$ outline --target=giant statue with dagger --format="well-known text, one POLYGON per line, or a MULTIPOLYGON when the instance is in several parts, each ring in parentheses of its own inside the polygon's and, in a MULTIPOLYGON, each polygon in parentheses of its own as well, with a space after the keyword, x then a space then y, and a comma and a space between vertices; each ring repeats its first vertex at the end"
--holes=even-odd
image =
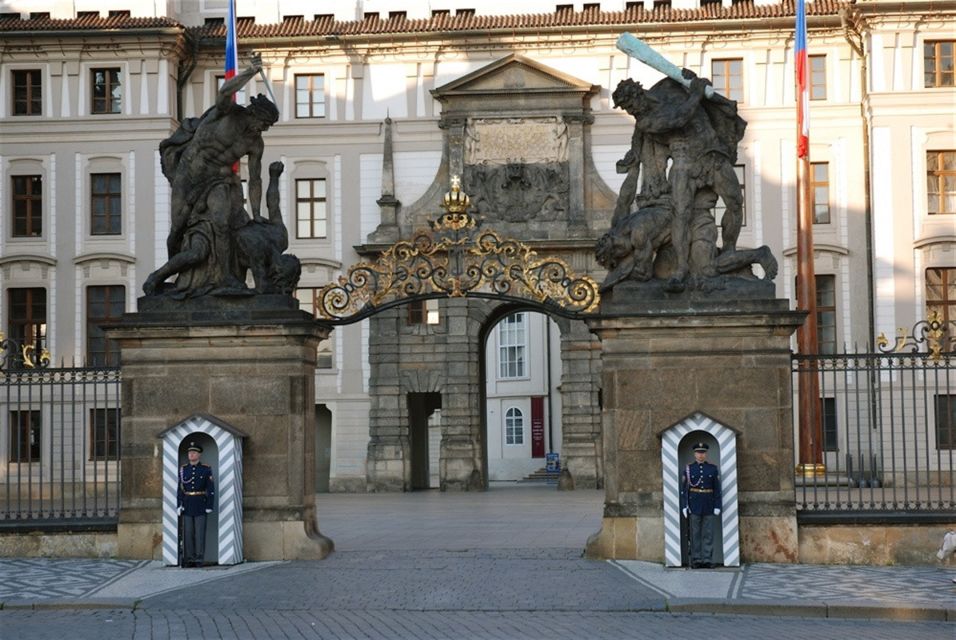
POLYGON ((618 172, 627 173, 616 204, 611 230, 599 240, 596 250, 598 261, 609 270, 601 289, 607 291, 623 281, 656 282, 664 292, 674 294, 690 289, 709 291, 747 289, 772 296, 777 264, 766 245, 756 249, 738 249, 737 242, 743 218, 743 193, 734 169, 739 144, 747 124, 737 113, 736 102, 715 92, 709 82, 686 69, 678 69, 639 39, 624 33, 617 42, 618 48, 667 75, 648 90, 630 78, 621 81, 613 94, 614 105, 636 118, 629 152, 618 163, 618 172), (726 207, 721 222, 721 247, 717 246, 717 223, 712 213, 719 197, 726 207), (752 264, 760 264, 764 273, 764 287, 746 287, 742 282, 757 280, 751 268, 752 264))

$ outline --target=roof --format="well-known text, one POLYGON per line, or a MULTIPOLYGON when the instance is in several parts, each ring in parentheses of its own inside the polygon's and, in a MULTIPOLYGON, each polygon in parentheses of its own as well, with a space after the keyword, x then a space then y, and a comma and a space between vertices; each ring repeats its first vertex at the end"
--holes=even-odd
MULTIPOLYGON (((483 32, 571 27, 605 26, 627 28, 640 24, 658 24, 731 20, 763 20, 795 16, 794 0, 784 0, 776 4, 756 6, 752 0, 735 3, 726 9, 718 1, 692 9, 674 9, 669 6, 659 6, 648 12, 640 5, 621 11, 602 11, 595 9, 534 14, 490 15, 440 15, 422 19, 410 19, 399 17, 384 19, 372 17, 354 21, 336 21, 330 16, 311 21, 301 17, 289 17, 281 22, 272 24, 257 24, 251 19, 237 19, 237 36, 241 39, 259 39, 310 36, 408 35, 430 33, 483 32)), ((183 26, 170 18, 137 18, 118 16, 105 18, 93 16, 67 20, 57 20, 46 18, 32 20, 0 19, 0 31, 58 31, 105 29, 142 29, 183 26)), ((815 0, 807 5, 807 16, 834 16, 851 2, 840 0, 815 0)), ((187 29, 199 38, 225 38, 225 24, 215 23, 187 29)))
POLYGON ((175 20, 164 17, 157 18, 151 17, 132 17, 119 15, 110 17, 87 16, 71 19, 54 19, 46 17, 26 20, 14 18, 0 19, 0 31, 11 32, 52 31, 126 30, 151 30, 167 28, 182 28, 181 24, 175 20))

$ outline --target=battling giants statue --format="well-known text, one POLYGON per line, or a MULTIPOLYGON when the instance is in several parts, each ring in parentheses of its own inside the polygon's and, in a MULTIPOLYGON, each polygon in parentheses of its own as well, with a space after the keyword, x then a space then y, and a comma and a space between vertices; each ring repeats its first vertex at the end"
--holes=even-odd
POLYGON ((708 81, 685 69, 680 71, 631 35, 623 34, 617 47, 669 75, 648 90, 629 78, 621 81, 613 94, 614 104, 636 118, 630 149, 618 165, 618 171, 627 174, 618 197, 610 231, 597 242, 596 259, 610 272, 601 287, 605 291, 624 281, 661 281, 665 292, 678 293, 688 288, 708 291, 739 287, 744 280, 756 280, 750 265, 760 264, 768 282, 776 276, 777 264, 768 247, 740 251, 736 246, 743 219, 742 191, 734 170, 737 143, 742 139, 747 123, 737 115, 736 103, 714 92, 708 81), (721 248, 717 248, 717 226, 711 212, 720 197, 726 206, 721 222, 721 248))
POLYGON ((162 170, 172 187, 171 227, 167 242, 168 262, 149 276, 143 286, 146 296, 166 295, 178 299, 210 295, 224 296, 263 293, 292 294, 299 278, 301 265, 295 256, 282 254, 288 247, 288 235, 280 213, 278 180, 284 168, 281 162, 271 164, 267 198, 268 219, 261 215, 262 184, 261 169, 263 150, 262 133, 278 120, 279 113, 275 104, 261 94, 253 98, 249 106, 234 104, 234 96, 261 68, 261 60, 256 56, 249 68, 225 82, 219 91, 216 104, 199 117, 185 119, 175 133, 160 144, 162 170), (252 219, 244 208, 241 180, 232 168, 247 155, 249 172, 248 191, 252 219), (246 287, 246 270, 252 271, 255 289, 246 287), (178 276, 174 284, 164 282, 170 276, 178 276))

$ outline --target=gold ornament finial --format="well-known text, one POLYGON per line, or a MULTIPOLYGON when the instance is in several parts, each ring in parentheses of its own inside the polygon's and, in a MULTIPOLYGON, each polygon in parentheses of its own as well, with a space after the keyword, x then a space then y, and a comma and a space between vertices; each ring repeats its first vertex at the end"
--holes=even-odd
POLYGON ((467 194, 461 191, 461 178, 457 175, 452 175, 450 182, 450 191, 443 196, 442 207, 449 213, 465 213, 470 205, 470 199, 467 194))

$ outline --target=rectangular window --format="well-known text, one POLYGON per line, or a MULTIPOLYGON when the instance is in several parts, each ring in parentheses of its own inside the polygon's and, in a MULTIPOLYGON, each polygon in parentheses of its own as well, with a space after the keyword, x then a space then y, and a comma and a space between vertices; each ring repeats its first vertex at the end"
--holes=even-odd
POLYGON ((12 71, 13 79, 13 115, 42 115, 42 96, 41 71, 37 69, 17 70, 12 71))
POLYGON ((327 230, 326 179, 302 179, 296 181, 297 238, 327 238, 327 230))
POLYGON ((26 463, 39 460, 41 452, 41 414, 39 410, 15 410, 10 412, 9 425, 10 423, 9 462, 26 463))
POLYGON ((407 312, 406 321, 406 325, 415 325, 422 324, 435 325, 440 323, 439 305, 437 299, 430 299, 428 300, 420 300, 414 301, 406 305, 407 312))
POLYGON ((125 310, 125 286, 112 286, 91 286, 87 288, 87 302, 86 321, 87 325, 86 362, 87 366, 99 367, 108 366, 119 366, 119 348, 108 339, 105 332, 100 325, 120 318, 125 310))
POLYGON ((8 336, 20 345, 31 345, 42 348, 45 344, 47 322, 46 315, 46 290, 42 288, 9 288, 8 293, 8 336))
POLYGON ((516 313, 506 317, 498 326, 499 378, 502 379, 526 377, 526 350, 527 340, 526 321, 527 315, 523 313, 516 313))
POLYGON ((837 338, 835 292, 835 275, 816 275, 815 279, 816 285, 816 297, 818 332, 818 340, 819 354, 833 354, 837 352, 837 338))
POLYGON ((90 460, 118 460, 120 448, 120 408, 105 408, 103 409, 91 409, 89 418, 90 430, 90 460))
POLYGON ((308 75, 295 75, 296 103, 296 118, 325 118, 325 107, 324 74, 310 74, 308 75))
POLYGON ((831 222, 829 200, 829 186, 828 163, 821 163, 811 163, 811 179, 812 203, 814 219, 814 224, 827 224, 831 222))
MULTIPOLYGON (((746 194, 745 171, 744 165, 734 165, 734 170, 741 188, 742 207, 741 216, 741 226, 746 226, 747 217, 746 214, 746 194)), ((723 216, 726 211, 726 206, 722 198, 719 197, 713 211, 715 219, 718 223, 718 227, 722 225, 723 216)))
POLYGON ((826 55, 808 55, 809 67, 809 77, 810 81, 809 92, 809 96, 811 100, 826 100, 826 55))
MULTIPOLYGON (((307 312, 317 318, 318 298, 319 288, 296 288, 295 295, 299 303, 299 309, 307 312)), ((317 356, 316 369, 333 369, 333 355, 331 339, 327 339, 321 341, 317 348, 317 356)))
POLYGON ((949 321, 956 321, 956 267, 936 267, 927 269, 925 273, 926 291, 926 301, 928 316, 933 310, 938 312, 944 327, 944 331, 948 331, 949 321))
POLYGON ((821 399, 821 413, 823 437, 823 450, 830 452, 839 451, 838 440, 836 399, 831 397, 821 399))
POLYGON ((928 88, 956 86, 954 79, 954 49, 956 49, 956 41, 937 41, 924 43, 924 87, 928 88))
POLYGON ((121 188, 121 173, 100 173, 91 175, 91 235, 118 235, 122 233, 121 214, 122 207, 121 188))
POLYGON ((712 61, 711 81, 715 90, 726 97, 739 102, 743 102, 743 59, 738 57, 733 59, 717 59, 712 61))
MULTIPOLYGON (((246 88, 242 86, 235 94, 235 103, 241 105, 248 105, 248 98, 246 88)), ((216 76, 217 86, 217 97, 218 93, 225 81, 225 76, 223 75, 216 76)))
POLYGON ((13 192, 13 222, 12 237, 40 237, 42 233, 42 175, 26 175, 24 176, 12 176, 13 192))
POLYGON ((92 114, 117 114, 122 112, 122 88, 120 78, 121 68, 95 68, 91 70, 92 84, 92 114))
POLYGON ((956 449, 956 395, 948 394, 940 394, 935 396, 936 412, 936 448, 942 450, 949 450, 956 449))
POLYGON ((927 175, 928 215, 956 214, 956 150, 927 151, 927 175))

